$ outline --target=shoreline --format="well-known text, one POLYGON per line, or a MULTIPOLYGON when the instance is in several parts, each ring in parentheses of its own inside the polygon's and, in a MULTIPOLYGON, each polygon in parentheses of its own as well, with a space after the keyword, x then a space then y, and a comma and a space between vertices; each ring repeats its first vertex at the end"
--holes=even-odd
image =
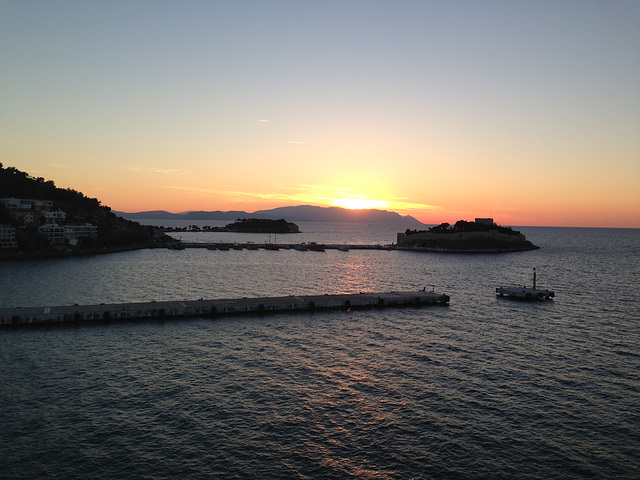
POLYGON ((35 252, 9 253, 0 254, 0 261, 23 260, 57 258, 68 258, 84 256, 99 255, 124 252, 128 251, 152 248, 166 248, 146 245, 134 245, 132 246, 108 247, 83 250, 63 251, 35 252))

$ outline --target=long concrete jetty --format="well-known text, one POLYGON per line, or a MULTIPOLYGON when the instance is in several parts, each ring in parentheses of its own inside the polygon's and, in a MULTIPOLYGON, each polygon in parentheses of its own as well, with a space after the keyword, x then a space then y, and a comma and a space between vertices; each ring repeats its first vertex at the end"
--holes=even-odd
POLYGON ((272 250, 314 250, 318 251, 331 250, 390 250, 394 249, 394 245, 369 244, 318 244, 314 242, 297 244, 287 243, 258 243, 246 242, 240 243, 218 242, 207 243, 179 241, 168 245, 167 248, 175 250, 189 249, 194 248, 217 250, 228 250, 232 249, 245 250, 257 250, 261 249, 272 250))
POLYGON ((419 291, 413 292, 368 293, 350 294, 273 297, 232 299, 170 301, 137 303, 36 307, 0 308, 0 326, 9 326, 58 323, 111 322, 109 321, 203 316, 207 317, 243 314, 258 314, 292 312, 305 312, 332 309, 348 309, 416 306, 435 304, 445 305, 449 303, 449 296, 432 292, 419 291))

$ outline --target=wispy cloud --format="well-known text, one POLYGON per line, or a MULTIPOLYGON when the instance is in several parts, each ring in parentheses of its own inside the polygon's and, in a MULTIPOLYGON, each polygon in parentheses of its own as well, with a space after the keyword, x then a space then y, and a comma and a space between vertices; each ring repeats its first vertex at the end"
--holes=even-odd
POLYGON ((129 170, 140 173, 152 173, 166 175, 189 175, 193 172, 189 171, 180 169, 173 169, 175 168, 168 169, 148 167, 132 166, 128 166, 129 170))
POLYGON ((190 187, 170 185, 165 185, 164 188, 189 192, 201 197, 242 197, 262 199, 269 199, 280 198, 279 194, 252 192, 248 192, 228 190, 210 189, 195 187, 190 187))
POLYGON ((434 211, 443 210, 442 206, 427 204, 405 201, 401 199, 397 200, 393 199, 389 201, 396 209, 406 211, 426 211, 424 210, 434 211))
POLYGON ((153 173, 157 173, 165 175, 187 175, 192 173, 193 172, 184 170, 176 169, 153 169, 151 170, 153 173))
POLYGON ((255 192, 249 192, 234 190, 206 189, 207 188, 190 187, 170 185, 165 185, 163 188, 183 191, 189 193, 198 198, 213 198, 243 200, 253 200, 257 199, 261 200, 290 201, 308 203, 310 199, 315 199, 321 200, 321 197, 312 197, 302 188, 294 188, 300 191, 293 191, 284 187, 280 187, 284 190, 276 193, 255 192))
POLYGON ((272 123, 272 121, 271 120, 263 119, 259 119, 258 122, 265 123, 272 123))

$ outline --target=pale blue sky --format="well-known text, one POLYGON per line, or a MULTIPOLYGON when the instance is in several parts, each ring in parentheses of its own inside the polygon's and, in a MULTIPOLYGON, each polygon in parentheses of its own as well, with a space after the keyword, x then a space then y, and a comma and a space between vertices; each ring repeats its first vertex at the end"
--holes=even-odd
POLYGON ((344 188, 358 197, 388 201, 388 209, 405 211, 432 223, 490 213, 510 224, 571 224, 576 218, 599 225, 640 226, 640 28, 639 1, 75 1, 1 1, 0 6, 0 162, 75 188, 119 210, 250 209, 304 203, 322 204, 344 188))

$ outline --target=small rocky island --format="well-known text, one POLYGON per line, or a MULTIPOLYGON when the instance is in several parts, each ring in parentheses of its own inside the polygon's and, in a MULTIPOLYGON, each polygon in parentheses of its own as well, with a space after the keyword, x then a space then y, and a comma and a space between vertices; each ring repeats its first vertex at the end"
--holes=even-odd
POLYGON ((232 232, 255 233, 299 233, 299 228, 295 223, 289 222, 283 219, 276 220, 251 218, 247 219, 239 219, 235 222, 226 226, 225 229, 232 232))
POLYGON ((509 227, 496 226, 492 218, 477 218, 472 222, 460 220, 453 225, 446 223, 421 231, 408 229, 404 232, 397 234, 397 249, 438 252, 479 253, 510 252, 533 250, 539 248, 526 239, 523 234, 509 227))

